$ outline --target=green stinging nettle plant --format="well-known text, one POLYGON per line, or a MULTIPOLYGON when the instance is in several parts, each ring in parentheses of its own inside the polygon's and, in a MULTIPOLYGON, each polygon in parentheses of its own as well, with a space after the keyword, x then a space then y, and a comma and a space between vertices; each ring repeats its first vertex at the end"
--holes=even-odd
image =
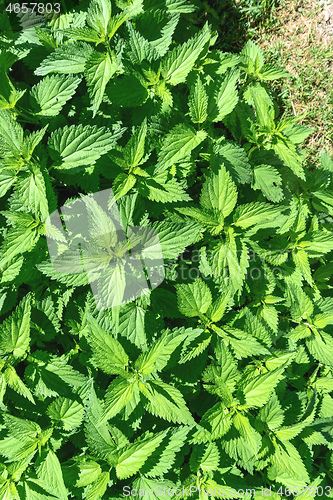
MULTIPOLYGON (((332 294, 333 252, 333 162, 323 151, 320 167, 311 172, 303 168, 304 153, 299 146, 312 131, 293 118, 281 119, 267 81, 289 76, 282 70, 265 62, 261 50, 249 41, 239 55, 214 50, 216 36, 208 23, 198 29, 196 19, 199 4, 186 0, 114 0, 93 0, 38 26, 14 32, 6 11, 0 15, 0 194, 1 198, 0 305, 0 500, 107 499, 143 492, 152 500, 174 489, 183 497, 232 499, 262 495, 262 488, 270 488, 273 499, 333 497, 333 298, 332 294), (51 265, 47 244, 47 218, 55 209, 80 196, 112 188, 123 226, 149 226, 158 232, 165 265, 165 279, 160 286, 119 307, 98 310, 85 273, 62 273, 51 265)), ((99 235, 108 214, 99 211, 92 220, 99 235)))

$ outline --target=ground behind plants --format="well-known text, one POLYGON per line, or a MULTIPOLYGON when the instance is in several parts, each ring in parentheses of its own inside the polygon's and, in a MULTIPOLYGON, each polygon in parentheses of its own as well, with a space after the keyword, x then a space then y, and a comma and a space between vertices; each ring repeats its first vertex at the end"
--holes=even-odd
POLYGON ((306 164, 310 168, 317 165, 322 148, 332 157, 333 153, 333 2, 328 0, 237 0, 223 4, 221 19, 228 36, 229 46, 237 52, 241 49, 247 39, 253 39, 265 52, 267 62, 276 62, 290 73, 291 78, 278 81, 271 86, 277 95, 281 111, 281 117, 295 115, 302 116, 300 123, 312 127, 314 131, 303 145, 307 150, 306 164))

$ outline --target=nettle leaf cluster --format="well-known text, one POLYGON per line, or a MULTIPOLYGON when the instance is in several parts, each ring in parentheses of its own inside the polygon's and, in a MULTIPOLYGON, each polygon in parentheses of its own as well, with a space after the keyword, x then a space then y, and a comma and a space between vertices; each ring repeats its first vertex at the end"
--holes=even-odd
MULTIPOLYGON (((332 497, 333 461, 333 281, 333 162, 323 151, 319 168, 306 170, 301 143, 313 131, 299 123, 300 117, 282 119, 268 82, 289 75, 272 64, 265 64, 263 52, 250 41, 238 55, 215 50, 216 35, 208 23, 198 28, 197 3, 181 0, 93 0, 38 26, 14 32, 5 11, 0 18, 0 205, 1 209, 0 294, 0 499, 79 499, 122 498, 126 487, 158 497, 155 487, 180 488, 181 497, 242 498, 235 490, 247 489, 246 498, 261 494, 261 487, 271 488, 273 498, 293 496, 310 498, 332 497), (165 265, 165 279, 160 286, 119 307, 97 310, 86 273, 61 273, 50 262, 46 239, 48 215, 72 199, 112 187, 123 225, 151 226, 158 232, 165 265)), ((107 218, 106 212, 93 220, 97 227, 107 218)))

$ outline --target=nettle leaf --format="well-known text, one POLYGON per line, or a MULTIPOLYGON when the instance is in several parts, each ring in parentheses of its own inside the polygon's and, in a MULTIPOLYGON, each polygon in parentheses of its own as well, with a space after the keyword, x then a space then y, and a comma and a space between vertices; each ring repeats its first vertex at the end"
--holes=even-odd
POLYGON ((136 177, 132 174, 120 173, 114 180, 112 185, 114 197, 115 201, 116 201, 126 195, 135 185, 137 181, 136 177))
POLYGON ((283 134, 287 136, 290 141, 294 144, 298 144, 304 141, 313 131, 314 130, 310 128, 296 123, 293 123, 289 125, 283 130, 283 134))
POLYGON ((260 420, 266 423, 269 429, 273 430, 274 429, 281 427, 284 420, 284 412, 275 392, 272 392, 271 396, 268 402, 260 409, 259 416, 260 420))
POLYGON ((246 229, 254 225, 260 224, 261 222, 265 222, 269 217, 274 223, 274 219, 276 219, 281 212, 280 207, 271 205, 267 203, 255 202, 244 205, 241 205, 236 208, 234 215, 234 224, 242 228, 242 229, 246 229))
POLYGON ((31 403, 35 404, 35 401, 30 390, 24 383, 16 372, 15 368, 10 365, 4 370, 2 382, 3 386, 3 390, 5 390, 6 385, 12 389, 19 394, 28 399, 31 403))
MULTIPOLYGON (((152 223, 152 226, 157 232, 164 259, 174 259, 184 252, 185 248, 193 243, 200 232, 200 226, 194 222, 186 224, 180 224, 164 221, 152 223)), ((154 247, 149 245, 149 251, 153 253, 154 251, 154 247)))
MULTIPOLYGON (((167 171, 160 171, 160 172, 150 177, 136 177, 138 192, 143 196, 153 201, 165 203, 169 203, 179 201, 187 201, 191 199, 174 177, 170 176, 167 171)), ((136 173, 138 175, 137 170, 136 173)))
POLYGON ((283 443, 277 445, 275 449, 275 453, 272 455, 271 460, 273 466, 270 474, 280 482, 289 486, 292 484, 295 485, 300 486, 309 482, 309 476, 302 459, 296 447, 291 443, 285 440, 283 443))
POLYGON ((136 129, 131 138, 127 144, 124 150, 124 159, 128 167, 132 167, 133 168, 140 164, 142 158, 143 158, 145 151, 145 144, 147 133, 147 121, 146 119, 142 122, 141 126, 136 129))
POLYGON ((85 410, 84 405, 88 398, 91 388, 91 380, 89 380, 74 393, 72 398, 59 397, 50 404, 47 409, 46 412, 53 422, 55 424, 61 425, 66 430, 73 430, 80 426, 83 420, 85 410))
POLYGON ((64 169, 68 170, 76 168, 81 168, 94 164, 98 158, 114 147, 115 138, 111 132, 104 128, 99 128, 95 126, 84 125, 76 125, 66 126, 62 129, 59 129, 52 133, 49 139, 48 144, 50 155, 55 163, 55 167, 59 169, 64 169))
POLYGON ((84 74, 87 82, 88 89, 92 103, 92 108, 95 115, 102 101, 106 86, 109 81, 118 69, 117 61, 115 59, 111 60, 109 53, 104 53, 93 51, 86 62, 84 74))
POLYGON ((106 491, 108 484, 110 480, 110 473, 109 471, 105 471, 100 473, 99 477, 95 480, 93 484, 88 487, 86 499, 89 500, 98 500, 103 497, 103 496, 106 491))
POLYGON ((46 126, 39 130, 32 132, 24 138, 23 144, 22 147, 21 154, 25 160, 29 161, 31 158, 34 151, 43 138, 47 129, 48 125, 46 125, 46 126))
POLYGON ((162 67, 161 72, 164 79, 171 85, 176 85, 185 81, 189 73, 193 67, 198 57, 210 38, 210 31, 206 25, 201 32, 196 35, 191 39, 190 39, 181 46, 175 48, 167 54, 162 63, 162 67))
POLYGON ((148 52, 156 52, 151 56, 147 56, 149 57, 157 58, 158 56, 163 57, 169 48, 172 41, 172 36, 179 21, 179 13, 163 12, 164 13, 158 12, 155 7, 154 10, 146 11, 136 22, 136 26, 143 35, 144 35, 153 51, 148 52))
POLYGON ((312 276, 311 269, 306 251, 302 250, 303 249, 298 249, 297 252, 293 252, 292 256, 295 264, 300 270, 302 273, 305 280, 312 286, 313 282, 312 276))
POLYGON ((249 40, 245 45, 240 54, 242 65, 245 71, 249 74, 254 73, 261 69, 264 64, 264 57, 263 53, 258 45, 256 45, 253 41, 249 40))
POLYGON ((75 40, 80 40, 82 41, 98 43, 102 41, 102 36, 93 29, 85 26, 82 27, 78 28, 72 27, 74 28, 68 28, 63 30, 63 34, 69 37, 70 39, 75 40))
POLYGON ((87 408, 85 415, 85 434, 89 448, 94 453, 101 458, 105 458, 112 453, 113 453, 116 448, 115 443, 111 436, 110 431, 106 423, 100 423, 103 411, 102 407, 97 397, 94 389, 92 388, 90 392, 87 408))
POLYGON ((50 211, 48 199, 52 202, 54 201, 53 194, 49 185, 48 188, 48 193, 45 182, 45 178, 41 170, 35 165, 34 165, 31 171, 21 174, 17 180, 15 188, 16 192, 24 204, 28 209, 32 209, 36 216, 41 215, 44 221, 48 216, 50 211))
POLYGON ((174 464, 177 453, 180 452, 186 441, 187 436, 189 432, 189 427, 183 426, 178 426, 178 427, 170 430, 165 436, 159 447, 149 456, 141 470, 141 473, 146 477, 160 477, 168 472, 174 464))
POLYGON ((3 168, 0 172, 0 197, 3 197, 10 189, 15 183, 17 178, 15 172, 11 170, 8 170, 3 168))
POLYGON ((68 499, 67 490, 64 483, 63 476, 60 463, 58 457, 54 452, 50 450, 43 459, 37 469, 37 474, 39 481, 37 484, 40 484, 45 490, 54 495, 55 493, 58 500, 64 500, 68 499))
POLYGON ((156 173, 169 168, 175 163, 187 158, 191 151, 195 148, 207 137, 207 133, 203 130, 196 132, 194 128, 188 125, 176 125, 165 138, 161 149, 159 153, 159 158, 154 173, 156 173))
POLYGON ((52 73, 65 74, 67 75, 79 73, 84 73, 86 62, 93 51, 93 49, 89 43, 81 42, 79 43, 69 43, 65 45, 62 45, 54 50, 47 58, 43 60, 39 67, 35 71, 35 75, 42 76, 52 73))
POLYGON ((27 294, 16 308, 13 314, 4 321, 1 326, 0 337, 0 355, 7 355, 12 354, 15 359, 22 358, 26 353, 29 347, 30 339, 30 326, 31 304, 31 295, 27 294))
POLYGON ((295 175, 305 181, 305 175, 304 170, 302 166, 302 162, 299 156, 296 151, 295 145, 291 141, 287 139, 281 139, 279 138, 276 142, 272 144, 273 149, 285 164, 292 170, 295 175))
POLYGON ((259 84, 253 84, 248 87, 245 96, 248 103, 253 105, 255 109, 257 122, 260 127, 264 130, 274 131, 274 124, 275 112, 274 108, 273 103, 264 87, 259 84))
POLYGON ((333 161, 323 149, 321 152, 320 161, 321 159, 321 165, 324 170, 331 172, 333 172, 333 161))
POLYGON ((314 311, 314 307, 313 303, 306 293, 299 287, 292 287, 291 292, 292 292, 293 300, 290 310, 293 320, 299 323, 305 319, 309 321, 314 311))
POLYGON ((162 432, 148 435, 148 437, 142 439, 138 439, 135 443, 126 447, 126 451, 120 454, 116 468, 116 474, 119 479, 125 479, 137 473, 144 464, 148 458, 155 450, 159 446, 166 434, 166 430, 162 432))
POLYGON ((140 355, 135 362, 135 369, 143 375, 148 375, 156 370, 157 371, 161 371, 167 364, 173 352, 184 340, 187 336, 186 331, 182 333, 176 331, 174 335, 171 331, 171 334, 167 329, 156 342, 152 344, 151 348, 140 355))
POLYGON ((178 308, 183 315, 190 317, 200 316, 206 312, 212 303, 212 296, 210 290, 208 286, 201 278, 197 278, 193 283, 187 284, 183 284, 177 285, 178 308))
POLYGON ((90 314, 87 319, 88 329, 89 327, 88 340, 93 350, 93 359, 97 366, 109 375, 118 374, 123 374, 127 365, 128 365, 129 359, 122 346, 114 337, 103 330, 95 319, 90 314))
MULTIPOLYGON (((38 241, 40 236, 39 229, 39 222, 29 214, 20 211, 20 215, 16 218, 14 215, 14 220, 19 223, 9 230, 2 245, 0 256, 0 267, 4 267, 18 255, 33 249, 38 241)), ((13 212, 3 212, 9 219, 13 216, 13 212)))
POLYGON ((267 81, 291 76, 291 74, 273 64, 265 64, 265 65, 261 67, 258 73, 258 75, 259 79, 263 81, 267 81))
POLYGON ((126 338, 131 342, 139 347, 144 347, 147 345, 147 341, 145 327, 145 315, 146 311, 142 307, 132 302, 130 302, 123 307, 120 313, 118 329, 119 333, 126 338))
POLYGON ((210 96, 208 102, 208 107, 207 111, 209 120, 213 122, 221 121, 224 117, 231 113, 237 104, 238 100, 238 94, 236 88, 236 84, 239 78, 239 71, 233 69, 223 76, 217 76, 215 80, 210 87, 210 96))
POLYGON ((194 85, 192 85, 188 103, 189 107, 189 111, 192 123, 203 123, 206 119, 208 115, 207 111, 208 107, 208 96, 204 86, 201 79, 198 74, 197 80, 194 85))
POLYGON ((160 10, 164 11, 166 10, 171 13, 190 13, 196 11, 196 6, 192 5, 186 0, 156 0, 158 1, 152 0, 147 0, 147 11, 156 10, 160 10))
POLYGON ((110 20, 111 16, 111 2, 108 0, 93 0, 90 4, 88 9, 87 16, 87 22, 95 31, 101 35, 105 35, 107 32, 108 24, 110 20))
POLYGON ((60 397, 51 403, 47 410, 48 415, 54 423, 61 423, 65 430, 70 430, 74 429, 80 425, 83 419, 84 411, 84 406, 78 401, 73 400, 69 398, 60 397))
POLYGON ((148 90, 135 75, 125 75, 110 82, 106 89, 106 93, 108 97, 114 106, 127 107, 135 107, 143 105, 147 100, 149 96, 148 90))
POLYGON ((131 381, 127 379, 123 379, 122 377, 118 377, 112 381, 107 390, 106 395, 105 407, 100 420, 100 424, 112 418, 116 415, 133 399, 134 395, 134 391, 137 391, 137 386, 136 381, 131 381))
POLYGON ((81 78, 68 75, 64 76, 60 75, 52 75, 44 77, 38 84, 33 86, 30 92, 30 101, 34 115, 45 117, 49 117, 58 115, 65 104, 74 94, 81 80, 81 78))
POLYGON ((230 141, 223 140, 213 146, 213 154, 210 159, 211 166, 215 170, 219 169, 221 162, 223 162, 234 181, 242 184, 251 182, 251 166, 248 158, 243 148, 230 141))
POLYGON ((160 381, 156 381, 152 380, 145 383, 139 383, 139 388, 142 393, 147 399, 149 401, 146 407, 149 412, 166 420, 176 423, 193 425, 195 422, 190 412, 187 407, 182 395, 180 391, 173 386, 160 381))
POLYGON ((30 363, 25 372, 25 377, 36 394, 43 397, 64 395, 69 393, 75 388, 79 388, 86 382, 86 378, 83 374, 76 370, 70 365, 66 363, 66 359, 58 356, 49 356, 48 353, 38 351, 33 353, 35 354, 30 359, 30 363))
POLYGON ((200 198, 200 202, 203 208, 221 213, 226 218, 233 210, 237 201, 237 189, 235 184, 224 166, 222 164, 217 173, 210 173, 203 185, 200 198))
POLYGON ((319 335, 319 332, 312 334, 312 336, 306 339, 306 344, 308 348, 311 355, 320 362, 325 364, 329 366, 333 366, 332 353, 333 355, 333 341, 332 336, 322 331, 319 335))
POLYGON ((281 187, 282 183, 282 178, 274 166, 268 165, 255 166, 253 171, 254 177, 253 189, 260 189, 266 198, 274 202, 280 202, 283 198, 283 192, 281 187))
POLYGON ((142 61, 146 59, 150 61, 155 58, 156 58, 156 54, 153 48, 147 39, 142 36, 138 31, 134 29, 131 23, 127 20, 126 26, 129 32, 129 39, 130 53, 129 58, 130 56, 132 62, 138 64, 142 63, 142 61))
POLYGON ((281 367, 274 370, 266 373, 262 375, 258 375, 248 382, 244 382, 242 385, 242 392, 244 396, 245 403, 247 407, 262 407, 268 400, 273 390, 281 379, 286 366, 282 365, 281 367))
POLYGON ((13 114, 6 110, 0 109, 0 134, 2 141, 0 148, 0 155, 12 154, 15 156, 19 155, 20 153, 23 141, 23 129, 21 125, 16 121, 13 114))

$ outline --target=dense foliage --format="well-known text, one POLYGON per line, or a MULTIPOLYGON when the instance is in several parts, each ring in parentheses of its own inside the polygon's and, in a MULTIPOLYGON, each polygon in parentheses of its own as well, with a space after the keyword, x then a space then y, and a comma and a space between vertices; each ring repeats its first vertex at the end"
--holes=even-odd
MULTIPOLYGON (((333 316, 332 273, 333 161, 323 152, 319 168, 310 172, 303 167, 304 154, 299 145, 311 132, 294 117, 282 120, 266 81, 289 76, 282 70, 264 62, 264 54, 250 41, 238 55, 214 49, 216 37, 208 22, 198 28, 197 7, 187 0, 114 0, 94 0, 36 26, 13 30, 9 13, 1 14, 0 59, 0 205, 1 209, 0 296, 0 499, 106 499, 146 493, 151 500, 160 496, 156 488, 176 489, 180 496, 228 498, 262 496, 262 487, 271 489, 270 497, 330 498, 333 473, 333 316), (159 235, 165 266, 165 279, 160 286, 121 306, 97 310, 87 273, 64 273, 51 266, 46 236, 55 234, 46 222, 50 213, 77 197, 111 188, 114 192, 123 226, 153 227, 159 235)), ((97 235, 107 222, 108 214, 98 209, 92 220, 97 235)))

